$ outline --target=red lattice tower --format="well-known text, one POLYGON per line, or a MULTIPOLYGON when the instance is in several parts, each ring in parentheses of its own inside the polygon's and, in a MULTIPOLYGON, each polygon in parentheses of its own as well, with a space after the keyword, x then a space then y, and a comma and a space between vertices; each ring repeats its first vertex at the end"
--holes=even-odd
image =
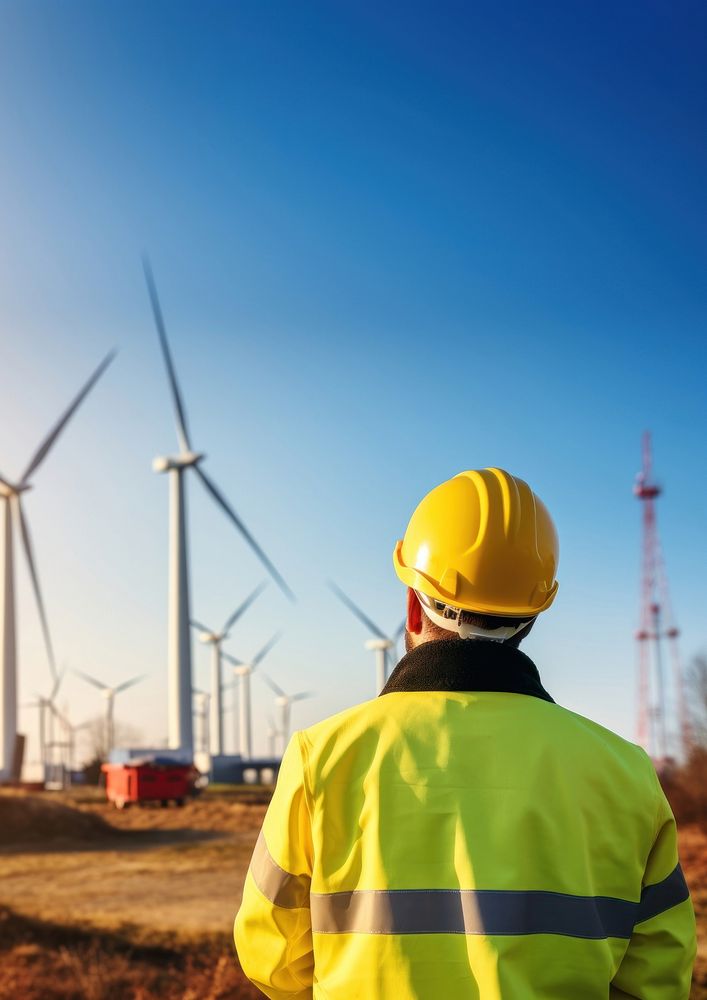
POLYGON ((638 646, 638 702, 637 741, 657 762, 687 754, 691 744, 691 728, 687 709, 678 643, 679 631, 674 623, 669 593, 668 582, 657 529, 655 503, 662 490, 652 479, 651 433, 645 432, 643 436, 643 466, 636 478, 634 493, 643 504, 643 553, 640 627, 636 635, 638 646), (663 639, 667 640, 671 658, 678 731, 675 742, 668 728, 670 714, 662 653, 663 639))

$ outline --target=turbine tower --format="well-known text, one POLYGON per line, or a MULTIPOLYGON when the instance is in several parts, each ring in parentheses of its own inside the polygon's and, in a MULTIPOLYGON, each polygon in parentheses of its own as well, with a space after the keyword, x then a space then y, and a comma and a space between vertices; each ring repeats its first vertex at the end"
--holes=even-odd
POLYGON ((406 619, 404 619, 392 637, 384 633, 353 601, 335 582, 329 580, 329 587, 343 603, 366 628, 372 633, 373 637, 365 642, 365 648, 376 653, 376 694, 380 693, 385 685, 388 674, 387 668, 391 650, 395 648, 399 639, 405 631, 406 619))
POLYGON ((278 733, 273 717, 269 715, 267 719, 268 724, 268 728, 266 732, 266 737, 268 741, 268 751, 270 758, 275 758, 276 754, 276 740, 278 733))
POLYGON ((145 257, 143 263, 146 281, 173 403, 179 449, 178 455, 156 458, 153 463, 153 471, 170 473, 170 526, 168 648, 168 741, 171 748, 193 751, 192 682, 189 575, 184 475, 187 470, 192 470, 208 493, 235 526, 289 600, 294 600, 294 595, 280 574, 216 485, 200 466, 205 455, 193 450, 187 425, 186 411, 178 384, 156 288, 149 262, 145 257))
POLYGON ((675 748, 677 757, 687 753, 691 744, 691 727, 686 703, 678 643, 679 631, 674 623, 668 585, 668 581, 657 529, 655 502, 663 490, 652 478, 652 457, 650 432, 643 434, 643 466, 636 478, 633 492, 643 505, 643 538, 641 624, 636 636, 638 647, 638 700, 637 741, 657 763, 663 763, 674 756, 671 749, 672 735, 668 730, 669 706, 662 651, 662 640, 667 638, 672 662, 674 692, 677 710, 678 733, 675 748))
POLYGON ((53 726, 52 719, 57 715, 56 698, 66 670, 62 670, 53 682, 52 688, 48 698, 36 693, 36 701, 22 706, 26 708, 37 708, 39 712, 38 724, 39 753, 43 780, 46 772, 47 756, 46 752, 47 744, 53 742, 53 726), (49 718, 51 727, 49 738, 47 740, 47 710, 51 713, 49 718))
POLYGON ((212 647, 211 683, 209 736, 209 744, 205 749, 213 755, 220 755, 224 754, 223 731, 223 719, 222 644, 229 635, 231 628, 259 595, 268 584, 261 583, 238 607, 229 617, 220 631, 215 631, 195 620, 191 622, 193 627, 200 630, 200 641, 212 647))
POLYGON ((239 699, 240 719, 239 732, 241 757, 245 760, 252 759, 252 743, 250 681, 250 677, 257 667, 281 637, 282 633, 278 632, 259 650, 249 663, 245 663, 227 653, 223 652, 222 657, 234 665, 234 673, 239 679, 239 699))
POLYGON ((138 683, 144 679, 144 675, 137 676, 116 686, 111 686, 81 671, 73 671, 88 683, 100 690, 106 700, 106 732, 107 756, 114 747, 114 706, 115 696, 138 683))
POLYGON ((282 743, 280 751, 284 754, 290 737, 291 707, 293 703, 314 697, 314 692, 302 692, 289 695, 266 674, 261 671, 261 676, 264 682, 269 686, 276 696, 276 704, 280 709, 280 734, 282 743))
POLYGON ((205 753, 210 753, 209 720, 209 703, 211 699, 210 693, 200 689, 193 689, 193 697, 197 706, 195 715, 199 723, 198 730, 199 740, 195 744, 195 749, 199 749, 205 753))
POLYGON ((22 495, 32 487, 31 480, 71 418, 113 359, 115 352, 111 352, 101 363, 38 447, 20 478, 12 481, 0 473, 0 499, 4 504, 2 532, 2 563, 0 570, 0 781, 6 780, 10 775, 17 732, 17 641, 13 528, 19 533, 28 567, 53 681, 57 678, 53 649, 27 520, 23 508, 22 495))

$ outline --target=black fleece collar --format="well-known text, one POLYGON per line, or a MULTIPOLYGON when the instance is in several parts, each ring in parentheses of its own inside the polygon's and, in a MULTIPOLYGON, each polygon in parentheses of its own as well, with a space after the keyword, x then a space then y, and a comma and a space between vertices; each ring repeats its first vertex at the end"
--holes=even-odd
POLYGON ((535 697, 551 702, 555 702, 542 686, 537 668, 531 659, 521 651, 504 643, 479 640, 452 640, 434 641, 422 644, 404 656, 393 671, 381 693, 424 691, 483 691, 517 693, 535 697))

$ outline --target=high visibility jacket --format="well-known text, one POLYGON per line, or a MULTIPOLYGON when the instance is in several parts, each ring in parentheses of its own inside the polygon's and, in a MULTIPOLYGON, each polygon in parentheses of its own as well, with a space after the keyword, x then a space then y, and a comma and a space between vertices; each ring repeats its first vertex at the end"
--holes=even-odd
POLYGON ((696 946, 694 912, 678 861, 675 823, 647 754, 593 722, 556 705, 542 687, 534 665, 522 652, 491 642, 445 641, 424 644, 402 659, 381 696, 294 735, 288 747, 249 870, 235 927, 236 948, 245 973, 268 997, 380 1000, 607 1000, 687 1000, 696 946))

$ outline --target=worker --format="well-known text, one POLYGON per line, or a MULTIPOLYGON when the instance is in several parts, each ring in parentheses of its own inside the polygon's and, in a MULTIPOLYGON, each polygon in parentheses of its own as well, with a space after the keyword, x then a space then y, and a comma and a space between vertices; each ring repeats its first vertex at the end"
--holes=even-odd
MULTIPOLYGON (((687 1000, 696 947, 694 912, 678 859, 675 822, 647 753, 597 724, 556 704, 542 684, 535 664, 517 647, 557 596, 558 540, 548 509, 524 481, 496 467, 462 473, 432 490, 420 503, 394 553, 395 570, 407 589, 406 654, 392 673, 380 696, 294 735, 284 755, 278 780, 250 865, 235 926, 236 947, 244 972, 267 997, 333 1000, 602 1000, 687 1000)), ((570 649, 564 669, 573 669, 570 649)))

